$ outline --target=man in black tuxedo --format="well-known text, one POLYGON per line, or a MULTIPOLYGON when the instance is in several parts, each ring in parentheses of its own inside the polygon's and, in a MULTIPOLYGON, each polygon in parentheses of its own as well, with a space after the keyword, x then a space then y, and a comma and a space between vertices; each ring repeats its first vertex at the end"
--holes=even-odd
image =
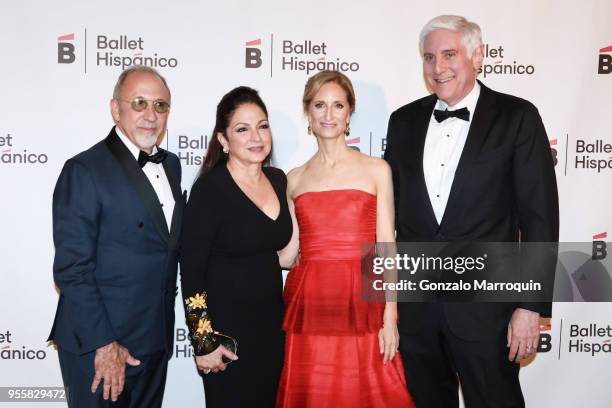
POLYGON ((56 316, 49 338, 57 345, 60 365, 70 407, 161 407, 168 361, 172 354, 177 270, 178 242, 184 203, 181 193, 181 167, 177 156, 156 146, 165 133, 170 106, 170 92, 164 78, 152 68, 137 66, 125 70, 118 79, 111 102, 111 111, 115 125, 105 139, 66 162, 58 179, 53 196, 53 229, 55 248, 54 279, 60 293, 56 316))
MULTIPOLYGON (((425 81, 433 94, 399 108, 390 116, 385 157, 392 169, 396 202, 397 242, 440 242, 471 241, 504 242, 554 242, 558 240, 558 197, 553 161, 542 121, 535 106, 523 99, 493 91, 475 79, 484 57, 479 26, 459 16, 439 16, 430 21, 421 31, 420 44, 425 81)), ((418 408, 458 407, 458 386, 460 382, 467 407, 524 407, 524 402, 518 377, 520 361, 536 352, 539 338, 539 318, 551 314, 551 303, 399 303, 400 352, 404 360, 408 387, 418 408)))

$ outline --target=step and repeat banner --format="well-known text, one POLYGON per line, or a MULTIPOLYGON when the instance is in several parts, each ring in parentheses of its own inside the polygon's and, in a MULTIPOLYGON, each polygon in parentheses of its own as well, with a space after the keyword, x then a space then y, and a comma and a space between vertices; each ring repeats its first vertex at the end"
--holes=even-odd
MULTIPOLYGON (((190 189, 210 140, 216 105, 223 94, 238 84, 257 88, 268 107, 274 139, 274 165, 287 171, 305 161, 317 148, 301 110, 301 98, 306 78, 324 68, 342 71, 354 81, 358 106, 351 122, 350 145, 364 153, 380 157, 384 151, 388 115, 398 107, 427 94, 422 75, 417 36, 421 28, 433 15, 458 13, 481 25, 486 54, 479 79, 490 88, 531 100, 543 117, 555 162, 561 205, 561 241, 586 243, 594 251, 583 254, 585 260, 598 261, 608 256, 608 232, 612 233, 612 139, 610 119, 612 105, 612 3, 608 0, 590 0, 583 2, 543 0, 434 2, 378 1, 236 1, 212 2, 151 0, 137 3, 111 0, 106 2, 21 0, 0 5, 0 232, 0 387, 56 387, 62 384, 56 350, 46 342, 58 299, 52 276, 53 249, 51 210, 52 191, 64 161, 105 137, 111 127, 110 100, 114 84, 121 70, 135 63, 157 68, 167 79, 172 92, 172 109, 164 145, 180 157, 183 169, 183 189, 190 189)), ((610 379, 612 375, 612 307, 611 303, 561 302, 554 305, 554 317, 541 326, 541 345, 538 355, 520 371, 527 407, 611 407, 610 379)), ((182 318, 178 319, 173 359, 170 364, 164 407, 205 405, 201 380, 196 373, 182 318)), ((612 280, 608 271, 599 282, 606 287, 612 280)), ((580 283, 573 288, 575 299, 580 299, 580 283)), ((183 315, 182 304, 177 300, 176 315, 183 315)))

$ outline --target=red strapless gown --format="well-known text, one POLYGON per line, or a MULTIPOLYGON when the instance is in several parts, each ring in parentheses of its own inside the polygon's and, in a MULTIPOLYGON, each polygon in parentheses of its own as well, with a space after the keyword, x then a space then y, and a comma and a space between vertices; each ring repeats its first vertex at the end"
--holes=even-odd
POLYGON ((375 242, 376 226, 376 196, 360 190, 332 190, 319 192, 308 192, 295 197, 295 209, 300 231, 301 258, 299 265, 290 272, 285 283, 284 298, 286 307, 283 327, 286 333, 285 360, 276 403, 276 407, 311 407, 315 408, 336 407, 415 407, 406 387, 402 362, 399 354, 384 366, 378 343, 378 332, 382 325, 384 303, 361 301, 361 244, 375 242))

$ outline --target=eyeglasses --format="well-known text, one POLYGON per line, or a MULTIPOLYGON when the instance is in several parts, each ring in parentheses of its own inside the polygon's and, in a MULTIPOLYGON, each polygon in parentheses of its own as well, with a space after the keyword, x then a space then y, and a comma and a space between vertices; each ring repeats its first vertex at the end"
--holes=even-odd
POLYGON ((147 100, 141 97, 137 97, 132 100, 128 100, 116 98, 115 99, 126 102, 130 103, 132 109, 137 112, 141 112, 147 109, 151 101, 154 111, 160 114, 166 114, 170 109, 170 104, 163 100, 147 100))

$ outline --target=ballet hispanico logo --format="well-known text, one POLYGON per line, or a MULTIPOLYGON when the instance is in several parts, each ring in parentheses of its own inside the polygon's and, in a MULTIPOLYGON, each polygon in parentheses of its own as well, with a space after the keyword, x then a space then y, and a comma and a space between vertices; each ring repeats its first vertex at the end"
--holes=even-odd
POLYGON ((7 132, 6 136, 0 136, 0 166, 7 165, 37 165, 46 164, 49 159, 47 153, 32 152, 27 150, 26 148, 22 149, 16 149, 15 140, 15 136, 7 132))
POLYGON ((612 73, 612 45, 599 49, 598 72, 598 74, 608 74, 612 73))
POLYGON ((203 160, 208 148, 209 139, 208 135, 201 134, 194 137, 182 134, 178 135, 177 144, 177 150, 176 152, 181 163, 186 166, 195 166, 199 167, 203 164, 203 160))
POLYGON ((281 69, 284 71, 293 71, 302 72, 307 75, 316 72, 324 70, 331 70, 343 72, 358 72, 360 68, 359 62, 339 57, 333 55, 327 41, 299 40, 290 40, 283 40, 281 50, 281 69))
POLYGON ((175 68, 180 64, 176 57, 164 55, 160 52, 155 50, 151 51, 142 35, 135 35, 98 33, 93 35, 85 28, 81 37, 78 48, 75 44, 76 34, 72 33, 58 36, 57 63, 62 64, 71 64, 77 61, 77 55, 82 62, 85 74, 92 65, 101 68, 119 68, 123 70, 133 65, 143 65, 158 69, 162 68, 166 69, 175 68), (92 51, 94 55, 92 63, 92 51))
POLYGON ((175 334, 174 352, 173 354, 175 358, 187 358, 192 359, 194 356, 193 348, 190 341, 188 331, 186 328, 175 328, 175 334))
POLYGON ((96 56, 95 62, 97 67, 119 67, 123 70, 133 65, 143 65, 155 68, 175 68, 179 65, 177 58, 160 55, 154 51, 152 52, 145 48, 145 42, 142 36, 112 35, 99 34, 95 36, 96 42, 96 56))
POLYGON ((245 68, 260 68, 262 65, 262 52, 260 47, 262 46, 262 42, 261 38, 245 42, 245 68))
POLYGON ((539 353, 543 353, 550 352, 552 348, 552 340, 551 331, 552 327, 550 323, 542 325, 541 324, 539 330, 540 334, 540 338, 537 351, 539 353))
POLYGON ((577 139, 575 146, 575 168, 583 170, 593 171, 600 173, 612 170, 612 144, 607 142, 603 139, 596 139, 593 141, 588 141, 584 139, 577 139))
POLYGON ((592 260, 604 260, 607 256, 607 244, 605 239, 607 239, 607 232, 604 232, 593 235, 592 254, 592 260))
POLYGON ((571 324, 569 327, 568 353, 577 354, 581 354, 592 358, 601 357, 609 357, 612 353, 612 327, 608 324, 588 323, 580 322, 580 324, 571 324))
POLYGON ((361 141, 361 137, 357 136, 358 137, 353 137, 347 138, 346 142, 348 146, 352 149, 357 151, 361 151, 360 147, 359 146, 361 141))
POLYGON ((550 139, 549 142, 551 150, 551 153, 553 158, 554 166, 557 166, 558 162, 557 154, 558 156, 557 143, 558 143, 557 139, 550 139))
POLYGON ((507 50, 501 45, 483 44, 483 53, 484 57, 483 66, 479 69, 479 73, 482 73, 483 77, 485 78, 490 75, 502 75, 515 76, 532 75, 535 71, 535 65, 519 62, 515 59, 507 57, 507 50))
POLYGON ((45 349, 33 349, 24 345, 16 345, 14 332, 10 330, 2 330, 0 333, 0 360, 43 360, 47 357, 45 349))
POLYGON ((248 69, 261 69, 269 63, 270 76, 273 77, 275 70, 286 72, 298 72, 308 75, 324 70, 331 70, 349 73, 360 71, 360 65, 358 61, 338 56, 327 41, 323 41, 307 39, 287 39, 275 40, 275 34, 270 34, 270 38, 264 49, 264 41, 260 38, 249 40, 244 43, 244 67, 248 69))
POLYGON ((75 62, 76 58, 74 40, 75 40, 75 36, 74 32, 69 34, 63 35, 57 37, 58 44, 57 57, 57 64, 71 64, 75 62))

